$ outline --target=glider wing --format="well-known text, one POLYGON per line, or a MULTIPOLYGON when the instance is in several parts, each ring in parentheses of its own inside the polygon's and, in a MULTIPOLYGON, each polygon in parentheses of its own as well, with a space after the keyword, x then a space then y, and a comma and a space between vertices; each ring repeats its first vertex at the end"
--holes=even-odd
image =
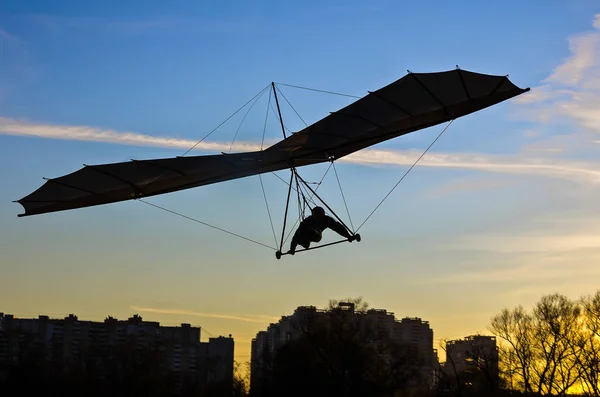
POLYGON ((528 91, 515 86, 507 77, 482 74, 456 69, 456 70, 432 73, 411 73, 335 112, 263 151, 241 153, 156 159, 87 166, 73 173, 57 178, 49 179, 36 191, 17 201, 26 211, 19 217, 105 204, 168 193, 283 169, 330 161, 386 140, 461 117, 499 103, 528 91))
POLYGON ((529 88, 522 89, 514 85, 507 76, 499 76, 476 73, 459 69, 432 73, 411 73, 335 112, 267 149, 272 152, 286 152, 285 158, 296 166, 300 166, 327 160, 329 156, 337 159, 367 147, 417 130, 426 128, 461 117, 499 103, 529 91, 529 88))

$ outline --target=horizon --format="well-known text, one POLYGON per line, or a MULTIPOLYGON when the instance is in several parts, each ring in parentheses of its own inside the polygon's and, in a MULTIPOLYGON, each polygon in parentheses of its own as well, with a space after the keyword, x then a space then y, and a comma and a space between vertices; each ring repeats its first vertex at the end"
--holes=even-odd
MULTIPOLYGON (((158 2, 102 3, 6 1, 0 7, 0 53, 7 61, 0 64, 0 172, 5 188, 0 191, 0 240, 3 312, 14 314, 75 313, 79 318, 129 317, 137 307, 142 318, 162 323, 199 323, 213 334, 234 336, 236 359, 250 356, 250 340, 273 319, 305 304, 324 308, 329 300, 362 296, 371 307, 428 321, 437 342, 487 332, 488 320, 505 307, 530 306, 547 293, 558 292, 574 299, 595 292, 600 272, 594 265, 600 254, 596 197, 600 190, 600 7, 591 0, 570 4, 542 1, 483 6, 473 1, 431 9, 425 3, 404 8, 394 3, 325 5, 309 1, 301 6, 264 4, 225 6, 180 2, 176 10, 158 2), (179 156, 273 81, 308 125, 407 73, 452 70, 457 66, 466 71, 508 76, 514 84, 531 92, 456 120, 359 231, 363 240, 276 259, 266 248, 160 210, 128 202, 21 218, 22 207, 13 202, 37 189, 48 178, 76 171, 83 165, 179 156), (283 84, 314 88, 353 96, 348 97, 298 89, 283 84), (510 15, 491 22, 489 14, 510 15)), ((359 226, 446 125, 440 124, 360 151, 336 162, 343 198, 332 169, 318 191, 343 219, 359 226)), ((150 198, 149 202, 270 245, 274 240, 260 182, 266 191, 276 233, 280 233, 287 189, 277 178, 267 174, 150 198)), ((240 112, 189 153, 196 155, 260 149, 268 97, 263 95, 247 116, 240 112)), ((305 126, 286 101, 279 98, 284 120, 292 132, 305 126)), ((281 126, 270 112, 263 146, 282 140, 281 126)), ((324 164, 299 169, 305 180, 320 180, 328 166, 324 164)), ((325 231, 323 243, 336 239, 335 232, 325 231)))

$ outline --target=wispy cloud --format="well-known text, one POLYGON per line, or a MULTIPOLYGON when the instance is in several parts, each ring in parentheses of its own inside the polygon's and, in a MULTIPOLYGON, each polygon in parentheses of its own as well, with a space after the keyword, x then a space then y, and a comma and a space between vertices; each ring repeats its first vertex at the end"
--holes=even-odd
MULTIPOLYGON (((546 246, 542 252, 527 252, 510 256, 494 255, 494 251, 486 252, 486 263, 472 264, 463 269, 427 278, 419 281, 423 284, 453 284, 509 283, 526 284, 530 282, 543 283, 547 286, 549 282, 562 282, 570 280, 582 281, 588 279, 597 279, 600 275, 600 270, 595 266, 590 266, 590 263, 596 263, 600 257, 600 248, 596 247, 559 251, 553 252, 551 246, 546 246)), ((502 253, 511 253, 510 246, 506 246, 504 250, 498 250, 502 253)), ((471 246, 470 250, 476 251, 479 247, 471 246)), ((452 257, 452 251, 447 251, 448 258, 452 257)), ((598 241, 598 237, 592 237, 594 241, 598 241)), ((561 242, 558 238, 553 241, 561 242)), ((522 238, 520 235, 515 238, 522 238)))
MULTIPOLYGON (((535 158, 529 156, 487 155, 467 153, 429 153, 419 162, 419 166, 441 168, 466 169, 489 172, 543 176, 581 181, 587 183, 600 183, 600 163, 549 159, 541 157, 535 158)), ((126 145, 149 146, 168 148, 188 149, 197 143, 197 141, 169 136, 153 136, 132 132, 98 128, 87 126, 54 125, 24 121, 0 116, 0 134, 58 139, 101 142, 126 145)), ((411 166, 421 153, 413 150, 390 150, 366 149, 340 159, 340 161, 369 166, 411 166)), ((204 142, 196 145, 196 149, 213 152, 230 151, 230 142, 204 142)), ((238 142, 234 147, 239 151, 249 151, 260 150, 260 144, 253 142, 238 142)))
MULTIPOLYGON (((600 133, 600 68, 600 14, 596 14, 592 23, 593 28, 589 31, 575 36, 569 39, 569 48, 572 54, 555 68, 544 81, 542 85, 532 90, 531 94, 515 100, 515 102, 525 105, 521 110, 520 115, 532 121, 546 123, 555 122, 564 123, 565 119, 571 122, 571 136, 575 138, 575 134, 585 131, 600 133)), ((588 142, 592 142, 586 138, 588 142)))
POLYGON ((597 229, 598 217, 585 212, 573 218, 560 214, 542 217, 538 220, 519 224, 519 228, 509 227, 509 230, 469 234, 459 235, 438 243, 435 248, 447 256, 457 258, 458 263, 453 272, 427 278, 423 283, 508 283, 521 284, 531 282, 560 283, 570 280, 581 281, 585 279, 593 280, 600 276, 600 269, 594 265, 600 258, 600 234, 597 229))
POLYGON ((222 319, 229 320, 247 322, 260 323, 262 324, 280 320, 278 317, 263 315, 251 315, 241 316, 212 313, 204 313, 186 309, 168 308, 150 308, 135 306, 130 306, 130 308, 139 312, 143 312, 157 314, 188 316, 222 319))
MULTIPOLYGON (((600 171, 598 171, 600 164, 575 161, 548 159, 542 157, 536 158, 518 155, 494 155, 459 153, 436 153, 424 156, 418 165, 429 167, 466 169, 490 172, 543 176, 596 183, 600 182, 600 171)), ((412 165, 419 154, 413 151, 371 150, 365 150, 347 157, 346 161, 367 165, 412 165)))
MULTIPOLYGON (((0 134, 55 139, 98 142, 127 145, 159 147, 186 150, 197 144, 197 141, 169 136, 153 136, 127 131, 121 131, 85 126, 56 125, 36 123, 4 117, 0 117, 0 134)), ((222 151, 229 151, 231 144, 223 142, 209 142, 205 141, 197 145, 195 149, 200 150, 221 152, 222 151)), ((242 151, 251 151, 260 150, 260 144, 244 142, 235 142, 235 149, 242 151)))

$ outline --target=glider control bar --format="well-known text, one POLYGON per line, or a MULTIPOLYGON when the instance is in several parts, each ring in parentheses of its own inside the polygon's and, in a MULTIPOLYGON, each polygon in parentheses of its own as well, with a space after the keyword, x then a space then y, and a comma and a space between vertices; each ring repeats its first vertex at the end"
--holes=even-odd
MULTIPOLYGON (((360 243, 361 239, 360 234, 355 234, 354 236, 354 240, 352 239, 345 239, 325 244, 304 249, 296 250, 295 253, 312 250, 329 246, 334 245, 345 242, 351 242, 355 240, 360 243)), ((278 260, 282 257, 280 256, 289 255, 291 254, 288 252, 282 253, 281 251, 277 251, 276 256, 278 260)))

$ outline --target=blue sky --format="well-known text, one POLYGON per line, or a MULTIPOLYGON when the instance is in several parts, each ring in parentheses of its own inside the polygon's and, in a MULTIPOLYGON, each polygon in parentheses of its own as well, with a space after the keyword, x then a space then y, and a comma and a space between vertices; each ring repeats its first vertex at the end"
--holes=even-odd
MULTIPOLYGON (((600 8, 595 1, 545 1, 487 3, 471 1, 442 5, 438 2, 304 2, 294 5, 271 1, 253 3, 128 1, 77 2, 5 1, 0 6, 0 214, 0 270, 4 280, 0 295, 3 311, 23 315, 76 313, 83 318, 124 317, 134 313, 166 323, 192 322, 215 334, 234 334, 240 359, 249 354, 249 339, 271 321, 303 304, 325 305, 327 300, 362 295, 371 305, 395 312, 398 317, 419 316, 431 322, 436 338, 454 338, 485 331, 490 317, 506 306, 530 304, 546 293, 557 291, 574 297, 594 292, 600 278, 596 265, 600 236, 597 231, 598 151, 600 88, 600 8), (13 201, 38 188, 46 177, 57 177, 89 164, 180 155, 272 81, 362 96, 405 75, 407 69, 417 72, 448 70, 456 66, 478 72, 509 76, 515 84, 533 89, 522 97, 457 120, 361 230, 364 240, 276 260, 273 251, 140 203, 131 202, 17 219, 23 209, 13 201)), ((258 176, 154 198, 149 201, 273 246, 274 242, 258 176)), ((354 225, 358 226, 444 126, 438 126, 371 148, 336 166, 354 225)), ((308 124, 353 101, 349 98, 279 86, 308 124)), ((235 142, 260 143, 267 100, 264 95, 241 126, 235 142)), ((263 179, 278 238, 287 190, 280 180, 268 174, 263 179)), ((320 190, 341 216, 347 219, 334 173, 329 174, 320 190)), ((213 133, 207 141, 229 147, 244 111, 213 133)), ((281 103, 287 125, 294 131, 304 126, 285 103, 281 103)), ((266 135, 270 142, 281 138, 281 131, 271 113, 266 135)), ((327 166, 323 165, 301 170, 307 180, 319 180, 327 166)), ((193 154, 215 153, 202 145, 193 154)))

